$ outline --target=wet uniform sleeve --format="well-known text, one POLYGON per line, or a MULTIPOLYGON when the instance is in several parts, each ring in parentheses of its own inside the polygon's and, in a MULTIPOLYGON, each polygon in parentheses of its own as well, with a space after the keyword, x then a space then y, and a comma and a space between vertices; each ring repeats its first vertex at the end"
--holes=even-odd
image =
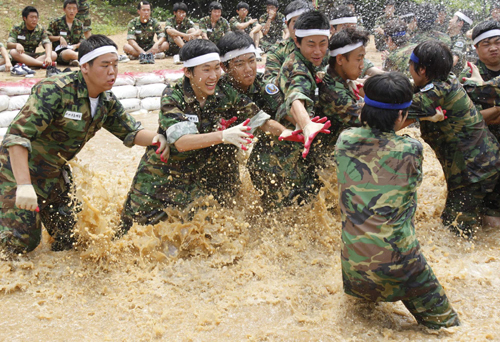
POLYGON ((137 134, 140 130, 144 129, 140 122, 136 121, 130 114, 126 113, 122 105, 112 93, 107 93, 110 98, 110 106, 107 118, 103 125, 104 128, 122 141, 125 146, 130 147, 134 146, 134 141, 137 134))
POLYGON ((434 87, 432 89, 425 91, 421 91, 413 95, 412 104, 409 109, 408 119, 415 119, 421 117, 428 117, 437 114, 435 109, 439 106, 443 106, 444 98, 442 92, 434 87))
POLYGON ((169 86, 167 86, 163 93, 161 101, 161 110, 159 116, 159 133, 167 135, 167 141, 169 144, 173 144, 180 138, 185 135, 194 134, 199 134, 198 128, 194 122, 190 121, 192 117, 188 113, 184 113, 183 109, 184 95, 177 89, 173 89, 169 86))
POLYGON ((9 32, 9 36, 7 40, 7 43, 18 43, 17 39, 19 34, 19 27, 15 26, 14 26, 12 30, 9 32))
POLYGON ((320 105, 322 108, 323 114, 329 118, 349 126, 359 126, 359 115, 363 106, 362 100, 357 101, 348 93, 351 91, 342 87, 323 84, 320 87, 320 105))
POLYGON ((309 76, 309 71, 305 66, 296 64, 291 71, 287 72, 288 75, 284 74, 285 77, 280 77, 280 80, 288 80, 288 87, 280 84, 280 89, 287 89, 284 93, 284 97, 286 100, 286 110, 289 116, 293 101, 300 100, 304 102, 304 106, 309 114, 313 110, 314 104, 314 100, 310 98, 309 94, 317 88, 315 83, 312 82, 309 76))
POLYGON ((247 119, 251 119, 248 125, 252 128, 251 132, 253 133, 258 127, 262 126, 265 122, 271 118, 271 116, 265 112, 260 109, 250 98, 245 95, 240 95, 233 87, 226 85, 225 90, 227 95, 230 99, 230 103, 228 106, 228 112, 231 113, 228 117, 235 116, 239 119, 237 122, 243 121, 247 119))
POLYGON ((275 83, 276 79, 281 67, 281 63, 277 55, 277 47, 273 47, 267 54, 265 68, 264 79, 266 83, 275 83))
POLYGON ((20 145, 26 148, 31 152, 31 141, 35 140, 51 123, 54 118, 53 113, 61 110, 61 96, 62 90, 54 85, 39 84, 33 87, 32 92, 27 102, 12 122, 9 127, 2 143, 3 148, 7 148, 14 145, 20 145))

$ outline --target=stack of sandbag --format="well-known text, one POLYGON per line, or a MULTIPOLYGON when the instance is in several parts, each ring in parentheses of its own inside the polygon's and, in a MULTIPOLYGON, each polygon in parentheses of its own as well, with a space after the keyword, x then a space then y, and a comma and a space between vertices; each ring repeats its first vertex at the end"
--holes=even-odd
POLYGON ((5 130, 0 130, 0 135, 4 134, 6 129, 22 107, 24 106, 31 92, 31 89, 40 79, 25 79, 19 82, 0 82, 0 128, 5 128, 5 130))

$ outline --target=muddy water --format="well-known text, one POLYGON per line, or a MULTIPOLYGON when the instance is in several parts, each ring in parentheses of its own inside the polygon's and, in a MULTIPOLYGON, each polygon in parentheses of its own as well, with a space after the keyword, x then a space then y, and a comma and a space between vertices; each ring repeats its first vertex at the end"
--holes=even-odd
MULTIPOLYGON (((12 261, 0 261, 0 341, 242 341, 368 341, 377 340, 400 341, 471 341, 500 340, 498 329, 500 325, 499 231, 479 232, 474 244, 458 239, 441 226, 439 216, 444 204, 445 184, 441 167, 426 145, 423 183, 419 190, 419 207, 416 220, 417 232, 425 254, 461 318, 463 326, 435 332, 419 327, 401 303, 364 304, 343 294, 340 261, 340 217, 338 212, 335 179, 327 171, 323 175, 326 184, 316 202, 309 206, 289 209, 276 215, 262 215, 256 194, 250 185, 248 174, 243 171, 244 191, 231 208, 221 208, 208 197, 188 208, 195 213, 192 221, 186 220, 187 213, 170 211, 171 221, 148 227, 134 226, 128 235, 114 243, 110 239, 137 164, 144 150, 139 147, 128 149, 108 133, 101 130, 72 164, 84 208, 77 228, 81 237, 81 245, 74 251, 50 252, 50 237, 45 233, 42 244, 32 253, 12 261)), ((155 129, 157 116, 151 114, 138 117, 148 128, 155 129)), ((416 135, 415 131, 407 130, 407 134, 416 135)))

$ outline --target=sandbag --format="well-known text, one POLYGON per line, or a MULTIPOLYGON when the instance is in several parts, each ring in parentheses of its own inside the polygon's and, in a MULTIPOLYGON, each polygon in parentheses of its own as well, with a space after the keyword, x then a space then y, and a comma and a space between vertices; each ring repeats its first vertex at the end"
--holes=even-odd
POLYGON ((129 114, 133 116, 140 115, 148 114, 148 111, 144 109, 140 109, 140 110, 132 112, 129 114))
POLYGON ((155 71, 155 74, 160 75, 165 79, 165 84, 173 83, 184 75, 184 71, 182 69, 178 70, 161 70, 155 71))
POLYGON ((164 83, 164 78, 161 74, 151 73, 141 73, 139 74, 135 74, 136 86, 149 85, 149 84, 164 83))
POLYGON ((142 99, 144 98, 151 97, 161 97, 164 89, 165 89, 166 85, 163 83, 159 83, 155 84, 152 84, 146 85, 139 87, 138 93, 138 97, 142 99))
POLYGON ((6 111, 0 112, 0 127, 8 127, 12 121, 17 115, 19 112, 19 110, 14 110, 16 111, 6 111))
POLYGON ((140 110, 141 108, 141 100, 136 98, 132 98, 134 99, 124 99, 120 100, 120 102, 124 108, 127 113, 128 113, 140 110))
POLYGON ((9 96, 5 95, 0 95, 0 112, 5 111, 8 109, 9 105, 9 96))
POLYGON ((146 110, 151 111, 159 110, 161 106, 161 97, 148 97, 141 100, 141 108, 146 110))
POLYGON ((0 127, 0 136, 4 136, 5 135, 7 131, 7 127, 0 127))
POLYGON ((20 110, 25 104, 27 101, 29 97, 29 95, 21 95, 17 96, 14 96, 10 97, 9 102, 8 111, 20 110))
POLYGON ((121 75, 118 75, 118 76, 115 82, 114 87, 120 86, 131 85, 135 85, 135 79, 133 76, 125 74, 121 75))
POLYGON ((124 86, 117 86, 112 88, 111 90, 115 96, 119 99, 137 98, 137 89, 135 86, 131 85, 128 85, 124 86))

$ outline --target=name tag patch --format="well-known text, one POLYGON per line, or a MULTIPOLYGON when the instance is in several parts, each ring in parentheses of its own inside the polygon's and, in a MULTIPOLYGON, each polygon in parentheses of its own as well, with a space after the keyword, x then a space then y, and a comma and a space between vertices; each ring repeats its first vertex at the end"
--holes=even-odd
POLYGON ((136 30, 135 33, 137 34, 141 34, 142 32, 142 30, 136 30))
POLYGON ((185 114, 184 113, 185 117, 189 120, 188 121, 196 123, 200 122, 199 121, 199 119, 197 115, 185 114))
POLYGON ((70 111, 66 111, 65 115, 63 116, 66 118, 74 120, 81 120, 82 118, 82 113, 78 112, 70 111))
POLYGON ((60 35, 63 36, 67 36, 67 32, 60 32, 60 35))
POLYGON ((18 35, 18 37, 16 38, 23 40, 27 39, 26 38, 26 37, 22 35, 18 35))
POLYGON ((207 32, 212 32, 213 30, 212 29, 208 29, 207 27, 207 32))

